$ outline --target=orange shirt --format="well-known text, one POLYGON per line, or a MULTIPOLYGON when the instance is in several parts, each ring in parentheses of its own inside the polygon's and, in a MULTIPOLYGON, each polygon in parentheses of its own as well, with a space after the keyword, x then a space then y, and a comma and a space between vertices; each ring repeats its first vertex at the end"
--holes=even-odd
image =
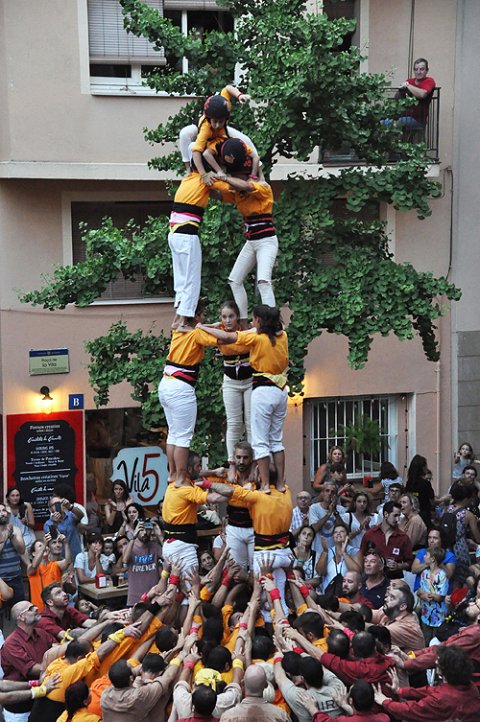
POLYGON ((45 672, 45 679, 49 679, 59 673, 60 676, 59 688, 53 690, 47 695, 48 699, 59 702, 65 702, 65 692, 66 688, 75 682, 83 678, 93 670, 98 670, 100 663, 98 656, 94 651, 86 655, 86 657, 78 661, 73 664, 69 664, 64 657, 55 660, 49 664, 45 672))
POLYGON ((216 186, 222 196, 222 201, 234 203, 242 216, 246 217, 259 214, 272 214, 274 201, 272 187, 266 181, 248 181, 254 188, 249 192, 243 192, 232 189, 225 181, 219 181, 216 186))
POLYGON ((38 607, 40 609, 42 609, 44 604, 41 595, 42 589, 54 582, 61 582, 62 577, 62 573, 56 561, 52 561, 45 565, 40 564, 32 575, 29 575, 30 595, 31 603, 38 607))
POLYGON ((129 637, 125 637, 120 644, 115 647, 100 664, 94 678, 107 674, 114 662, 126 658, 133 653, 134 650, 164 626, 162 622, 155 616, 150 623, 147 629, 140 638, 129 637))
MULTIPOLYGON (((98 715, 100 720, 102 713, 100 703, 103 691, 111 685, 111 683, 107 673, 94 681, 89 685, 91 694, 91 700, 88 706, 88 712, 94 715, 98 715)), ((127 661, 131 667, 137 666, 140 664, 138 660, 130 659, 127 661)), ((89 720, 84 721, 89 722, 89 720)))
POLYGON ((162 513, 164 521, 169 524, 188 525, 195 524, 197 520, 197 506, 207 503, 208 492, 195 486, 183 486, 175 488, 174 484, 168 484, 165 494, 162 513))

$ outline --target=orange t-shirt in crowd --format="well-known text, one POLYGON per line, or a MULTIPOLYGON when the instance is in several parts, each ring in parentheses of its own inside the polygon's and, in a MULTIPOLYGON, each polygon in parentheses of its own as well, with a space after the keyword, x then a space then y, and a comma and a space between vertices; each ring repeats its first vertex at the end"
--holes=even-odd
POLYGON ((33 574, 29 575, 30 595, 31 603, 41 609, 43 608, 44 604, 41 598, 41 591, 50 584, 56 582, 61 582, 62 576, 62 572, 56 561, 51 561, 45 565, 41 564, 38 566, 33 574))

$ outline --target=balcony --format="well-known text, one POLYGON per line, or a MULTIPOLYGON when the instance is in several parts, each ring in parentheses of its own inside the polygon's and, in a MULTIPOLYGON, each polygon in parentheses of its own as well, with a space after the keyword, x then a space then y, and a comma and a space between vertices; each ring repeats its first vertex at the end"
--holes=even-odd
MULTIPOLYGON (((427 154, 433 163, 439 163, 439 127, 440 105, 440 87, 437 87, 433 92, 428 114, 427 122, 424 129, 411 129, 405 128, 403 132, 403 140, 413 144, 425 143, 427 154)), ((319 158, 319 163, 325 166, 352 165, 358 165, 365 162, 357 156, 354 150, 348 147, 332 150, 320 149, 319 158)), ((397 91, 398 88, 388 88, 388 94, 391 99, 397 91)))

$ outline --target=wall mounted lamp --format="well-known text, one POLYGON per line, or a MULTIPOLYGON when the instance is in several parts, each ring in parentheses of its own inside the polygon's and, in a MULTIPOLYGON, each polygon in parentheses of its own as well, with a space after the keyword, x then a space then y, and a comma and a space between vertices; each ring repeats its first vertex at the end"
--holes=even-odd
POLYGON ((42 413, 50 413, 52 409, 53 399, 50 394, 50 390, 48 386, 42 386, 40 389, 40 393, 42 397, 41 399, 42 413))

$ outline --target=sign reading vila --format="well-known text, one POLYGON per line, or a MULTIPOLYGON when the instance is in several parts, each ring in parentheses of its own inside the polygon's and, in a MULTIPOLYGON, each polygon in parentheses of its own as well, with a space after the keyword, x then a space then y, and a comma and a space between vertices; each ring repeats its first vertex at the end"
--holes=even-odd
POLYGON ((29 501, 32 505, 36 521, 42 524, 49 517, 48 500, 52 495, 54 486, 60 482, 70 485, 75 488, 77 501, 82 503, 83 493, 83 413, 78 411, 59 414, 30 416, 26 415, 13 415, 7 417, 8 475, 9 486, 16 485, 19 489, 24 500, 29 501))
POLYGON ((42 350, 30 350, 29 355, 29 374, 33 376, 38 375, 69 373, 69 350, 66 348, 42 350))
POLYGON ((142 505, 156 505, 163 499, 167 485, 168 472, 167 467, 167 457, 161 448, 156 446, 142 447, 125 448, 119 451, 112 463, 113 470, 111 479, 121 479, 126 483, 131 497, 134 501, 142 505))

